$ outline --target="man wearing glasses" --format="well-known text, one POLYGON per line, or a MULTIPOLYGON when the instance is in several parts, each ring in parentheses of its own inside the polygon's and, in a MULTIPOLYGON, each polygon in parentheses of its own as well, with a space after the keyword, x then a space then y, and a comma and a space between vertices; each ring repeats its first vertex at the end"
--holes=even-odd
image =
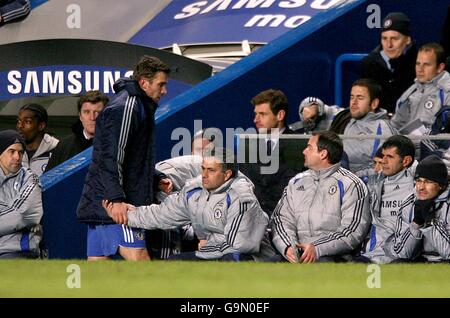
POLYGON ((390 247, 390 251, 399 259, 407 261, 419 261, 438 262, 450 260, 450 216, 448 212, 450 200, 449 196, 447 168, 441 159, 435 155, 431 155, 420 162, 417 167, 415 175, 415 185, 416 193, 411 195, 404 200, 398 216, 396 229, 394 239, 390 247))

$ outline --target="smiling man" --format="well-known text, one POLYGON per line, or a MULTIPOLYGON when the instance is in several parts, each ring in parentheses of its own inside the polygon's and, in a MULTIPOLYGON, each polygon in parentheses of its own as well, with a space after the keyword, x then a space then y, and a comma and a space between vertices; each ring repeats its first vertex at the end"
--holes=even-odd
POLYGON ((389 250, 394 256, 404 260, 416 260, 435 262, 446 261, 450 261, 450 214, 448 213, 450 201, 449 194, 447 168, 441 159, 437 156, 431 155, 420 162, 417 167, 415 174, 415 186, 416 192, 405 199, 398 215, 394 240, 390 243, 389 250))
POLYGON ((384 93, 381 100, 381 107, 385 108, 389 113, 394 113, 397 100, 401 95, 413 82, 415 77, 414 68, 417 52, 417 48, 412 44, 410 25, 410 20, 404 13, 398 12, 394 12, 388 14, 383 21, 381 32, 381 44, 373 51, 368 56, 363 59, 363 68, 362 77, 366 78, 370 78, 380 84, 384 93))
POLYGON ((108 216, 102 206, 102 200, 113 202, 112 213, 114 218, 127 216, 127 203, 135 205, 151 204, 153 200, 154 158, 153 143, 155 123, 154 116, 160 98, 167 93, 168 75, 170 71, 169 67, 156 57, 143 56, 134 68, 133 78, 121 78, 113 85, 117 96, 101 113, 96 121, 94 149, 84 188, 77 212, 78 221, 88 224, 87 254, 89 260, 97 260, 106 259, 118 253, 127 260, 145 260, 150 259, 145 244, 145 234, 143 230, 115 224, 112 218, 108 216))
POLYGON ((22 167, 22 157, 24 153, 25 143, 21 136, 16 131, 10 130, 0 131, 0 258, 35 258, 39 257, 39 244, 42 238, 39 223, 43 214, 41 195, 41 190, 37 176, 28 169, 22 167))

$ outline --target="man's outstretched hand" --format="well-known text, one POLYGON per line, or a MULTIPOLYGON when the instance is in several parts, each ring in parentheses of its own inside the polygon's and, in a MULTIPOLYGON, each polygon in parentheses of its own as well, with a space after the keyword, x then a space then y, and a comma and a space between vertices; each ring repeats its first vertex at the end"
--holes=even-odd
POLYGON ((166 178, 159 180, 158 186, 159 190, 160 190, 167 194, 168 195, 172 193, 173 189, 173 184, 171 180, 172 179, 166 178))
POLYGON ((105 209, 107 213, 114 221, 115 222, 119 224, 125 224, 125 226, 128 222, 128 210, 132 211, 136 208, 133 205, 122 202, 112 202, 107 200, 103 200, 102 203, 103 208, 105 209))

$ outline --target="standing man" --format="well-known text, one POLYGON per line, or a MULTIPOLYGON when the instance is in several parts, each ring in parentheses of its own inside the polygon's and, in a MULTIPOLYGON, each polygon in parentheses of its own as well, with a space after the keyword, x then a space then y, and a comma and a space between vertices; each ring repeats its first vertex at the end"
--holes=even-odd
POLYGON ((414 70, 417 53, 417 47, 412 43, 409 17, 401 12, 394 12, 388 14, 383 21, 381 32, 381 44, 373 51, 369 55, 363 59, 363 65, 362 78, 371 78, 381 85, 383 91, 383 95, 381 99, 381 106, 386 109, 391 116, 395 112, 397 100, 401 95, 414 81, 415 75, 414 70))
POLYGON ((117 96, 102 112, 97 119, 96 124, 92 162, 89 168, 77 213, 78 221, 88 224, 87 251, 88 260, 94 260, 105 259, 118 253, 127 260, 145 260, 149 258, 145 243, 145 235, 143 230, 115 224, 102 207, 102 200, 107 200, 112 203, 111 213, 114 219, 121 219, 127 216, 127 204, 140 205, 148 205, 153 202, 154 168, 154 161, 153 144, 155 123, 154 116, 160 98, 167 93, 168 75, 170 71, 169 67, 156 57, 143 56, 135 67, 132 78, 121 78, 113 85, 117 96))
POLYGON ((26 147, 23 157, 23 166, 26 168, 30 168, 32 172, 39 176, 44 172, 54 149, 57 145, 59 141, 45 132, 48 120, 48 115, 46 109, 42 106, 38 104, 26 104, 20 108, 16 126, 17 131, 21 134, 25 141, 26 147))
POLYGON ((298 160, 293 164, 289 156, 293 157, 290 151, 295 153, 297 150, 296 156, 298 159, 298 150, 288 147, 288 140, 280 139, 277 137, 282 134, 290 134, 294 133, 286 126, 286 120, 288 112, 288 101, 283 92, 279 90, 270 89, 260 93, 254 97, 251 102, 254 107, 254 123, 259 134, 267 134, 265 139, 257 141, 252 144, 249 141, 249 151, 258 153, 257 162, 249 165, 241 165, 240 170, 251 179, 255 186, 255 194, 259 201, 263 210, 270 216, 282 194, 284 188, 292 177, 300 171, 300 167, 296 166, 298 160), (263 173, 262 168, 270 164, 264 163, 259 156, 261 153, 265 154, 273 161, 273 156, 278 155, 277 159, 278 163, 277 171, 273 173, 263 173))
POLYGON ((291 179, 283 194, 273 214, 270 222, 273 238, 273 242, 278 251, 291 263, 310 263, 318 261, 336 261, 351 260, 350 254, 361 245, 369 229, 370 219, 368 192, 364 182, 346 169, 341 168, 340 162, 343 151, 342 141, 335 133, 327 131, 314 132, 303 152, 305 157, 305 166, 310 169, 301 173, 291 179))
POLYGON ((0 131, 0 258, 39 258, 39 244, 42 238, 39 223, 43 214, 41 194, 41 190, 38 179, 30 170, 22 167, 22 158, 25 148, 25 143, 19 133, 13 130, 0 131))
MULTIPOLYGON (((445 69, 445 53, 441 45, 434 43, 429 43, 422 46, 419 50, 416 62, 416 78, 415 83, 406 90, 398 100, 396 113, 391 120, 391 124, 397 129, 400 130, 408 124, 417 121, 422 124, 425 128, 431 128, 436 119, 436 116, 442 107, 446 105, 450 105, 450 74, 445 69)), ((410 131, 405 131, 405 133, 410 133, 410 131)))
POLYGON ((370 210, 372 218, 372 225, 367 244, 363 247, 362 256, 358 261, 378 263, 389 263, 394 259, 385 250, 387 240, 393 239, 398 212, 403 201, 409 195, 414 192, 414 175, 417 162, 414 160, 415 156, 415 148, 413 142, 405 136, 395 135, 388 138, 381 147, 382 155, 382 173, 371 176, 367 183, 370 200, 370 210))
POLYGON ((107 104, 109 100, 108 96, 98 90, 86 92, 78 99, 77 104, 79 116, 79 120, 72 126, 73 133, 59 142, 56 148, 55 148, 46 168, 46 171, 48 171, 91 146, 92 146, 95 129, 96 120, 99 114, 107 104))

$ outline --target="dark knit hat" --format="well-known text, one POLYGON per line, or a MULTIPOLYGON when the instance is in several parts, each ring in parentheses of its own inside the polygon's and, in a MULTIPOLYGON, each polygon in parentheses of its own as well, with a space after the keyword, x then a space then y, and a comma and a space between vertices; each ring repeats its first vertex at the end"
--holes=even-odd
POLYGON ((430 155, 418 163, 415 174, 415 178, 424 178, 438 183, 445 186, 448 182, 448 177, 447 168, 445 164, 438 156, 434 155, 430 155))
POLYGON ((25 149, 25 143, 22 137, 17 131, 13 130, 3 130, 5 131, 0 131, 0 155, 10 146, 13 144, 18 143, 22 144, 24 151, 25 149))
POLYGON ((401 33, 406 36, 410 36, 410 20, 408 16, 401 12, 394 12, 388 14, 383 21, 382 26, 382 32, 388 31, 391 30, 397 31, 401 33))

